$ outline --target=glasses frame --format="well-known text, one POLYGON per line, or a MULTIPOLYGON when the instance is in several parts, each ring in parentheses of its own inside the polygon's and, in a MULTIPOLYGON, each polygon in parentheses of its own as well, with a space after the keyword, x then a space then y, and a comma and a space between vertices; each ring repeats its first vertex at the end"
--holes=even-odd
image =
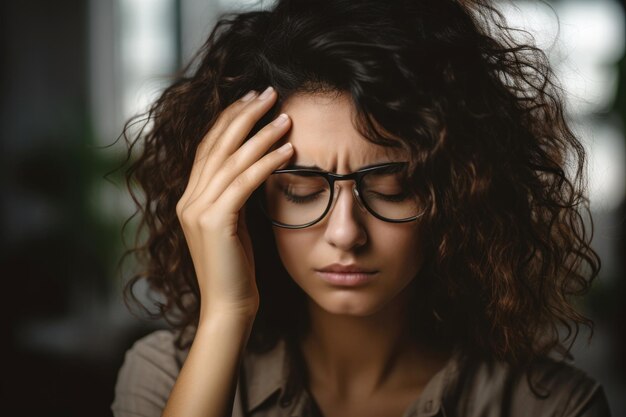
POLYGON ((271 174, 286 173, 306 173, 323 177, 328 183, 330 187, 330 194, 329 201, 323 213, 315 220, 303 225, 296 226, 284 224, 273 220, 265 210, 262 203, 261 198, 258 194, 256 199, 261 210, 264 215, 273 225, 284 228, 293 229, 299 229, 309 227, 324 219, 330 210, 334 202, 335 196, 335 182, 340 181, 355 180, 355 187, 353 187, 353 194, 357 198, 357 203, 375 217, 380 220, 391 223, 405 223, 415 220, 424 214, 426 210, 419 214, 408 218, 396 220, 383 217, 374 212, 361 197, 361 186, 363 177, 370 172, 397 166, 406 166, 409 162, 392 162, 371 166, 354 172, 349 174, 338 174, 330 172, 311 169, 304 169, 296 168, 275 170, 271 174))

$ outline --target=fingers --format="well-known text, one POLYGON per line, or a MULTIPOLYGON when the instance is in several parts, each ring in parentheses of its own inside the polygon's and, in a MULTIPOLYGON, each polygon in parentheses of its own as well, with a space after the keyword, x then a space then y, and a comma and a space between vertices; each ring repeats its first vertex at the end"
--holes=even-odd
POLYGON ((281 114, 269 124, 263 127, 256 135, 246 142, 234 153, 225 161, 219 171, 215 172, 204 190, 200 191, 198 199, 202 199, 203 204, 209 204, 216 200, 222 193, 236 178, 268 152, 269 149, 289 130, 291 122, 289 118, 286 114, 281 114))
POLYGON ((208 155, 220 135, 225 129, 233 118, 238 114, 259 95, 256 91, 252 90, 244 96, 230 105, 219 115, 217 120, 201 141, 197 147, 194 160, 187 187, 184 194, 180 200, 188 200, 195 189, 205 164, 208 155))
MULTIPOLYGON (((195 163, 198 163, 205 158, 216 144, 220 136, 236 116, 247 106, 251 104, 258 95, 258 92, 252 90, 244 96, 230 105, 222 111, 212 128, 207 133, 198 146, 195 159, 195 163)), ((200 170, 196 170, 196 177, 199 177, 200 170)), ((201 163, 200 168, 204 165, 201 163)))
POLYGON ((213 157, 219 161, 223 161, 236 150, 239 148, 248 134, 261 117, 272 107, 276 100, 277 96, 275 91, 271 86, 253 100, 239 112, 235 109, 227 113, 228 120, 228 124, 224 130, 220 133, 218 138, 214 145, 209 152, 209 157, 213 157))
POLYGON ((215 202, 217 211, 225 210, 227 212, 237 210, 244 205, 251 195, 263 182, 272 172, 285 163, 290 158, 293 153, 293 149, 291 143, 287 143, 264 156, 256 163, 250 166, 235 178, 215 202))
POLYGON ((200 196, 212 180, 214 175, 221 167, 225 160, 238 149, 256 123, 272 106, 278 94, 269 86, 263 93, 246 102, 235 102, 222 113, 216 123, 218 129, 212 129, 203 140, 205 148, 199 156, 197 163, 202 167, 194 180, 194 188, 189 198, 192 202, 200 196))

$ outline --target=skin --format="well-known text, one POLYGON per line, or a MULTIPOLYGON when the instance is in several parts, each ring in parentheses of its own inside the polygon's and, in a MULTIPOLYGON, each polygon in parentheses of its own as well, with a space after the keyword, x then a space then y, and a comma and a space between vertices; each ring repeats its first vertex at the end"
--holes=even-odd
MULTIPOLYGON (((430 351, 424 341, 414 340, 407 330, 407 312, 411 286, 423 263, 419 222, 391 223, 379 220, 360 207, 351 193, 354 181, 343 181, 336 184, 338 195, 331 210, 321 222, 304 229, 273 228, 282 262, 293 279, 308 296, 308 308, 311 320, 311 331, 303 341, 301 347, 310 375, 310 388, 325 416, 342 415, 395 415, 400 415, 417 396, 433 374, 443 365, 447 355, 430 351), (359 287, 338 287, 321 280, 315 270, 333 263, 355 264, 378 272, 374 281, 359 287)), ((291 117, 292 127, 280 143, 291 142, 295 151, 289 162, 300 165, 316 165, 326 171, 342 174, 353 172, 367 165, 405 160, 397 151, 373 144, 365 139, 353 126, 354 110, 348 96, 343 95, 295 95, 284 103, 282 110, 291 117)))
MULTIPOLYGON (((190 251, 201 294, 199 322, 193 343, 168 399, 162 416, 217 417, 231 414, 238 371, 260 302, 251 242, 243 212, 250 196, 274 170, 281 168, 294 156, 302 163, 316 163, 325 169, 342 173, 357 169, 364 164, 393 160, 386 150, 371 148, 350 127, 348 106, 346 101, 317 101, 318 97, 293 98, 284 108, 295 116, 281 123, 271 122, 244 144, 245 138, 255 124, 275 104, 277 93, 269 88, 268 93, 239 99, 225 109, 198 146, 187 186, 175 209, 190 251), (321 153, 315 137, 326 137, 328 149, 321 153), (274 149, 284 141, 293 141, 293 146, 274 149)), ((312 229, 288 232, 276 230, 281 256, 290 273, 309 295, 314 331, 303 341, 302 350, 311 373, 310 390, 326 417, 353 415, 399 416, 443 362, 420 343, 408 339, 404 327, 404 310, 408 304, 407 289, 422 262, 419 257, 419 232, 415 224, 393 225, 372 218, 354 206, 348 183, 343 182, 337 204, 327 219, 312 229), (332 263, 352 261, 380 271, 378 281, 362 291, 338 291, 317 282, 311 269, 332 263), (288 247, 307 244, 309 252, 288 247)))

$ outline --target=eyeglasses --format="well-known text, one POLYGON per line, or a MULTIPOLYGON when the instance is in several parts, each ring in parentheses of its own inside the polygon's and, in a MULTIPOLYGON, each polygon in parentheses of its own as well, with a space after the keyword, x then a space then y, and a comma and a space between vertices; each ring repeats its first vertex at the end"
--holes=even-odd
POLYGON ((408 183, 406 173, 407 162, 394 162, 371 166, 349 174, 344 175, 310 169, 283 169, 274 171, 255 193, 255 197, 264 215, 276 226, 294 229, 308 227, 322 220, 329 211, 335 198, 335 181, 354 180, 353 194, 360 207, 366 210, 375 217, 386 222, 401 223, 415 220, 425 212, 420 205, 417 197, 408 183))

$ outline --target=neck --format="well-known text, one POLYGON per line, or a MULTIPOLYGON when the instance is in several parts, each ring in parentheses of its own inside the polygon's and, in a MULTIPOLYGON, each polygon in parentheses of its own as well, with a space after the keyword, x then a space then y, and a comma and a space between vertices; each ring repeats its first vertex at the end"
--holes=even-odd
POLYGON ((309 299, 310 331, 303 339, 301 345, 303 356, 309 371, 310 383, 330 387, 337 393, 359 392, 363 395, 370 395, 386 386, 394 386, 405 387, 425 384, 439 367, 441 358, 436 358, 423 341, 420 343, 410 328, 410 298, 411 290, 409 285, 398 297, 376 313, 367 317, 330 314, 309 299))

